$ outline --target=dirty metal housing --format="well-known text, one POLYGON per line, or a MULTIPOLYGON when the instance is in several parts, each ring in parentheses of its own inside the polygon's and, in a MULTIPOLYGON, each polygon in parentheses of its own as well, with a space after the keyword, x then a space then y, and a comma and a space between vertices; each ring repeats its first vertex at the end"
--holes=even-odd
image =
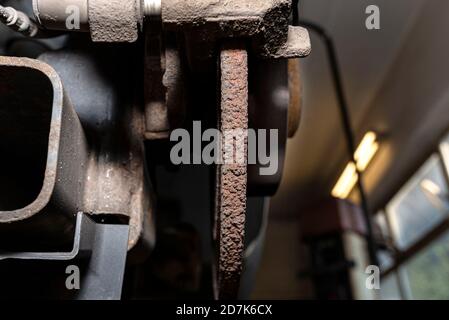
POLYGON ((145 164, 143 140, 144 130, 144 116, 135 100, 133 79, 138 82, 135 76, 135 67, 128 62, 135 53, 128 45, 114 45, 114 51, 104 45, 93 44, 84 50, 52 52, 42 55, 41 59, 54 67, 64 82, 65 90, 72 100, 76 111, 86 132, 89 144, 89 162, 85 172, 86 178, 83 200, 83 212, 93 215, 121 215, 129 218, 130 228, 129 249, 133 249, 141 245, 146 248, 152 248, 154 244, 153 205, 150 182, 145 173, 145 164))
POLYGON ((117 63, 115 54, 122 56, 133 53, 117 50, 99 50, 94 54, 79 52, 49 52, 39 58, 45 62, 24 58, 0 57, 0 132, 3 138, 0 142, 0 151, 7 156, 2 158, 0 168, 3 178, 0 184, 0 251, 59 251, 67 249, 73 239, 76 212, 128 219, 130 224, 129 249, 141 248, 148 253, 154 245, 154 228, 152 214, 151 187, 145 173, 145 161, 143 153, 144 116, 139 107, 134 101, 133 88, 123 75, 133 72, 128 65, 117 63), (109 71, 107 79, 97 74, 101 69, 109 71), (71 105, 68 94, 76 104, 71 105), (115 89, 120 86, 120 95, 115 89), (116 68, 111 71, 110 64, 116 68))
POLYGON ((80 207, 84 185, 85 169, 87 165, 87 152, 86 139, 77 116, 69 100, 64 92, 60 78, 53 68, 40 61, 23 58, 0 57, 0 125, 2 138, 0 149, 5 156, 2 161, 3 177, 1 184, 2 196, 0 200, 0 240, 2 244, 2 250, 12 250, 23 243, 27 243, 29 251, 40 246, 58 248, 67 244, 73 237, 73 229, 76 214, 80 207), (28 227, 31 221, 40 228, 28 227), (19 234, 16 229, 25 229, 19 234), (44 223, 49 219, 53 223, 44 223))
POLYGON ((67 20, 76 10, 78 14, 80 28, 78 31, 89 32, 89 23, 88 0, 33 0, 33 8, 34 14, 38 23, 46 28, 53 30, 67 30, 67 20))
POLYGON ((292 6, 292 0, 269 0, 265 1, 255 0, 218 0, 214 1, 204 0, 187 1, 183 0, 163 0, 162 5, 162 19, 165 29, 175 31, 185 32, 192 58, 199 55, 199 59, 206 60, 212 54, 216 42, 223 39, 236 38, 245 38, 250 39, 253 51, 264 58, 284 58, 303 57, 308 55, 311 49, 309 35, 305 28, 289 26, 292 6))
POLYGON ((137 40, 139 31, 139 26, 142 24, 143 16, 142 0, 41 0, 33 0, 33 9, 36 19, 42 27, 52 30, 56 30, 86 32, 90 31, 93 42, 133 42, 137 40), (70 23, 74 19, 79 19, 79 29, 73 28, 70 23))
POLYGON ((310 40, 307 30, 301 27, 290 26, 290 16, 292 8, 292 0, 214 0, 194 0, 190 1, 182 0, 63 0, 33 0, 34 10, 37 19, 44 28, 68 30, 66 24, 67 18, 71 12, 66 11, 69 4, 80 5, 81 29, 72 31, 85 31, 90 30, 92 40, 96 42, 133 42, 138 39, 139 27, 143 25, 144 15, 151 19, 160 18, 163 26, 163 30, 183 33, 188 45, 187 50, 193 65, 212 59, 214 55, 217 42, 231 38, 246 38, 250 40, 254 52, 258 55, 265 58, 297 58, 307 56, 311 50, 310 40))

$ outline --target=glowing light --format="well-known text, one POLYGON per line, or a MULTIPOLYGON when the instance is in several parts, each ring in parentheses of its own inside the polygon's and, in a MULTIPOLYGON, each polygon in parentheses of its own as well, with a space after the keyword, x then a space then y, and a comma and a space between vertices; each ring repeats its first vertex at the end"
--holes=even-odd
POLYGON ((352 161, 348 163, 346 167, 333 189, 331 193, 334 197, 342 199, 346 199, 348 197, 355 186, 358 180, 357 170, 361 172, 365 171, 371 162, 380 147, 377 141, 377 135, 371 131, 366 133, 364 137, 354 153, 354 157, 356 164, 352 161))

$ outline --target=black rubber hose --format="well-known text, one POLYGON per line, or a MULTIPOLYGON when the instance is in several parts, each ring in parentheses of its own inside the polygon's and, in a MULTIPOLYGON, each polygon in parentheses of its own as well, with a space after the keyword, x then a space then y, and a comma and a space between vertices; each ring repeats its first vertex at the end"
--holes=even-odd
MULTIPOLYGON (((293 10, 293 25, 302 26, 316 33, 325 44, 327 55, 331 69, 332 76, 338 101, 339 111, 344 130, 349 156, 353 163, 357 163, 354 157, 356 149, 354 134, 352 127, 351 120, 346 97, 345 96, 341 74, 334 43, 332 39, 322 27, 312 22, 302 21, 299 20, 299 0, 294 0, 296 10, 293 10)), ((377 245, 374 235, 372 217, 363 181, 363 173, 356 167, 358 178, 357 186, 359 190, 361 200, 361 204, 367 231, 366 238, 370 260, 372 265, 378 266, 377 245)))

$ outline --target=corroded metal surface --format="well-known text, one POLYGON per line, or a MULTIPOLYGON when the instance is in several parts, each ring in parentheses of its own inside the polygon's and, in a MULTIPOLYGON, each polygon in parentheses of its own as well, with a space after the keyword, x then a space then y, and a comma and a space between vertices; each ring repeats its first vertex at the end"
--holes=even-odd
POLYGON ((127 59, 133 53, 123 48, 117 48, 113 51, 98 46, 94 51, 63 51, 44 54, 41 58, 53 66, 59 74, 64 84, 65 90, 74 102, 75 109, 84 128, 88 131, 89 161, 85 169, 86 183, 84 189, 82 203, 83 212, 93 215, 116 215, 129 217, 130 228, 129 249, 135 248, 139 243, 150 249, 154 243, 153 207, 150 198, 151 186, 145 175, 145 161, 143 151, 144 116, 143 111, 133 98, 133 86, 134 72, 127 59), (108 69, 108 78, 100 76, 108 69))
POLYGON ((39 24, 48 30, 53 30, 90 32, 93 42, 133 42, 137 40, 139 31, 139 27, 142 23, 142 0, 97 0, 93 1, 83 0, 33 0, 33 9, 35 18, 39 24), (78 16, 78 22, 73 21, 73 10, 77 8, 78 16), (79 26, 73 27, 72 22, 75 26, 77 22, 79 26))
POLYGON ((214 66, 217 44, 225 39, 236 38, 246 38, 250 44, 252 52, 261 57, 268 58, 287 58, 307 56, 312 49, 308 32, 305 28, 289 26, 292 7, 292 0, 213 0, 197 0, 193 1, 177 0, 164 0, 162 4, 162 18, 164 29, 184 33, 186 41, 186 49, 191 69, 202 70, 207 66, 214 66))
POLYGON ((155 23, 149 23, 146 27, 146 42, 144 90, 145 116, 145 138, 149 140, 168 139, 171 130, 181 125, 185 112, 185 93, 184 85, 185 81, 181 53, 176 42, 176 36, 172 34, 166 34, 165 37, 161 37, 160 32, 153 30, 161 27, 155 23))
MULTIPOLYGON (((238 161, 231 163, 226 162, 217 167, 217 173, 216 234, 218 245, 218 256, 217 299, 231 299, 237 297, 242 267, 244 244, 244 234, 247 192, 247 166, 246 162, 247 152, 248 104, 248 61, 247 52, 243 45, 235 44, 223 48, 220 61, 221 73, 221 95, 220 118, 220 128, 224 137, 231 130, 239 130, 239 136, 236 140, 243 139, 245 147, 243 164, 238 161)), ((234 152, 236 148, 225 148, 226 143, 223 139, 223 153, 224 159, 229 159, 229 152, 234 152)))
POLYGON ((89 1, 89 20, 92 40, 96 42, 133 42, 137 40, 138 36, 138 25, 141 19, 140 9, 140 1, 132 0, 96 0, 94 1, 89 1))
POLYGON ((300 59, 290 59, 288 62, 288 71, 289 87, 290 97, 288 115, 288 137, 291 138, 295 135, 299 127, 301 117, 302 105, 302 89, 300 69, 300 59))
POLYGON ((61 251, 72 241, 76 212, 83 212, 91 215, 112 216, 130 220, 129 249, 143 248, 151 250, 154 244, 153 208, 151 198, 151 186, 145 174, 145 165, 143 140, 144 126, 144 115, 139 105, 133 101, 133 85, 126 85, 130 80, 118 77, 121 70, 129 65, 116 62, 107 50, 93 54, 84 52, 68 53, 63 51, 43 54, 40 58, 46 62, 29 59, 0 57, 0 151, 7 155, 0 160, 0 244, 0 250, 15 251, 61 251), (117 68, 106 78, 97 75, 106 68, 112 64, 117 68), (74 102, 74 106, 69 102, 68 94, 74 102), (120 95, 116 94, 116 89, 120 87, 120 95))
POLYGON ((311 52, 311 43, 309 34, 307 29, 301 27, 295 26, 289 26, 287 33, 287 39, 282 45, 278 47, 274 50, 268 46, 265 47, 265 52, 262 53, 262 56, 278 59, 279 58, 290 58, 307 57, 311 52))
POLYGON ((28 251, 40 245, 51 245, 57 248, 71 240, 76 213, 81 207, 81 201, 84 184, 84 174, 87 163, 87 143, 79 120, 69 100, 64 92, 60 78, 53 68, 40 61, 23 58, 0 57, 0 111, 1 135, 0 150, 6 151, 1 167, 5 169, 2 174, 2 198, 0 202, 0 238, 3 250, 18 248, 25 244, 28 251), (36 228, 30 227, 30 221, 40 227, 36 228), (16 229, 21 229, 23 233, 17 233, 16 229), (38 168, 35 163, 40 163, 38 168))

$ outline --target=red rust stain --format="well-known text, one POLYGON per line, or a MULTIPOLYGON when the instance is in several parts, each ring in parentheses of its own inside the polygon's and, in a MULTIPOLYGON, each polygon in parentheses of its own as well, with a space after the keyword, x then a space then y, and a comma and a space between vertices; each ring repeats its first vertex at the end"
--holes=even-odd
MULTIPOLYGON (((219 220, 217 225, 219 241, 218 274, 219 299, 235 299, 237 296, 242 268, 242 264, 244 245, 244 234, 247 192, 247 164, 224 164, 218 167, 217 207, 218 211, 217 217, 219 220)), ((247 52, 242 44, 234 44, 228 47, 224 47, 221 53, 221 105, 220 128, 223 133, 227 130, 244 129, 245 133, 248 126, 248 61, 247 52)), ((245 141, 245 163, 246 163, 247 138, 243 137, 245 141)))

